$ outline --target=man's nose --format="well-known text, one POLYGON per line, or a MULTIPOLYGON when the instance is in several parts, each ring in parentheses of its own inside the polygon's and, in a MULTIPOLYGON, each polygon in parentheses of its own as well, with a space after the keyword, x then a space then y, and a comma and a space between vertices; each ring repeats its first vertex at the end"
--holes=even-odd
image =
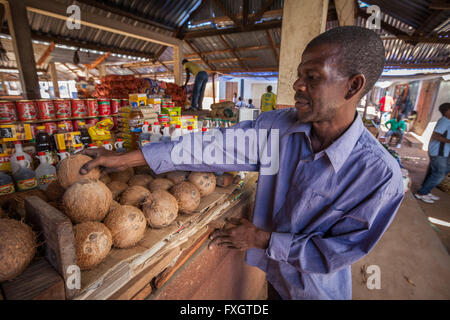
POLYGON ((303 81, 301 77, 300 77, 294 82, 293 87, 294 91, 306 91, 306 85, 304 81, 303 81))

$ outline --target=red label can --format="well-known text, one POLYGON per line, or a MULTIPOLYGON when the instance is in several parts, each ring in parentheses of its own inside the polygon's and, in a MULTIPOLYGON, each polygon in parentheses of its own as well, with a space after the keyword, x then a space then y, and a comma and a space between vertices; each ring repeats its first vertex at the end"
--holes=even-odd
POLYGON ((112 117, 112 118, 114 125, 113 129, 111 130, 117 130, 118 128, 118 118, 119 117, 116 116, 112 117))
POLYGON ((66 126, 67 131, 72 132, 73 130, 73 126, 72 121, 68 120, 62 120, 64 121, 60 121, 59 120, 58 125, 61 124, 65 124, 66 126))
POLYGON ((121 107, 125 107, 129 106, 129 102, 128 99, 121 99, 121 107))
POLYGON ((71 103, 72 117, 77 118, 82 118, 87 116, 87 113, 85 100, 78 99, 74 99, 70 101, 72 102, 71 103))
POLYGON ((79 127, 81 122, 86 123, 86 121, 84 120, 73 120, 73 127, 74 131, 79 131, 79 127))
POLYGON ((37 138, 36 137, 37 129, 37 124, 33 123, 30 124, 30 129, 33 139, 37 138))
POLYGON ((102 116, 110 115, 111 113, 111 104, 109 99, 98 99, 99 115, 102 116))
POLYGON ((112 99, 111 102, 111 114, 118 114, 119 112, 119 111, 121 104, 121 99, 112 99))
POLYGON ((55 108, 53 103, 52 100, 39 100, 37 101, 38 113, 38 119, 41 120, 54 120, 55 118, 55 108))
POLYGON ((90 127, 95 125, 99 120, 98 118, 90 118, 92 119, 87 119, 86 122, 86 127, 90 127))
POLYGON ((60 99, 56 100, 53 100, 54 105, 56 113, 56 118, 59 119, 66 119, 71 118, 71 111, 70 100, 60 99))
POLYGON ((0 101, 0 123, 9 123, 15 121, 17 121, 17 116, 15 104, 13 101, 8 101, 2 100, 4 101, 0 101))
POLYGON ((45 129, 48 134, 51 135, 57 132, 57 126, 56 122, 47 122, 42 125, 44 125, 46 129, 45 129))
POLYGON ((35 101, 27 100, 20 100, 16 102, 16 107, 18 115, 19 120, 22 121, 33 121, 37 120, 37 112, 36 103, 35 101))
POLYGON ((94 116, 94 117, 99 115, 99 112, 98 103, 96 99, 88 99, 87 102, 87 114, 89 117, 94 116))

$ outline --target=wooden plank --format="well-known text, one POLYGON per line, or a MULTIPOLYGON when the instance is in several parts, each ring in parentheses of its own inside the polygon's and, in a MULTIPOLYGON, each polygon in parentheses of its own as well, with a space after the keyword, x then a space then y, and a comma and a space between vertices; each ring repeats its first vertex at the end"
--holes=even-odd
POLYGON ((249 21, 249 24, 252 25, 257 21, 261 19, 266 11, 268 10, 274 1, 275 0, 266 0, 264 4, 249 21))
POLYGON ((53 85, 55 97, 58 98, 60 98, 60 93, 59 89, 58 78, 56 69, 55 62, 50 62, 49 66, 51 79, 53 85))
POLYGON ((202 62, 210 68, 210 70, 215 70, 215 68, 210 64, 209 63, 200 53, 199 50, 196 49, 191 42, 186 40, 186 44, 201 58, 202 62))
POLYGON ((51 266, 44 258, 39 258, 32 261, 28 268, 23 273, 13 280, 2 283, 2 287, 5 295, 5 300, 65 300, 65 288, 63 279, 51 266))
POLYGON ((222 11, 222 12, 232 20, 236 26, 240 28, 243 31, 245 31, 245 27, 236 17, 233 13, 229 11, 225 5, 223 4, 222 0, 213 0, 216 4, 222 11))
POLYGON ((42 54, 40 58, 36 64, 37 68, 38 67, 45 62, 45 61, 50 55, 56 46, 54 42, 51 42, 49 46, 47 47, 46 51, 42 54))
POLYGON ((144 300, 150 295, 152 291, 152 287, 151 287, 150 283, 149 283, 130 300, 144 300))
MULTIPOLYGON (((63 278, 66 284, 66 282, 72 273, 67 273, 68 267, 76 265, 76 257, 72 224, 68 217, 36 196, 32 196, 25 199, 26 219, 32 226, 40 231, 45 241, 45 257, 49 262, 63 278)), ((66 296, 69 300, 77 293, 77 289, 70 289, 66 287, 66 296)))

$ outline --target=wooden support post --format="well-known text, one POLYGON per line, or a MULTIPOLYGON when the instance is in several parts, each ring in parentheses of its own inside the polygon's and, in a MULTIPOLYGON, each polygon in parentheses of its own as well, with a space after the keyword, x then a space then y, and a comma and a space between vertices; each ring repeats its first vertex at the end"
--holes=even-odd
POLYGON ((49 66, 51 79, 53 85, 55 97, 58 98, 60 98, 60 93, 59 89, 57 72, 55 64, 55 62, 50 62, 49 66))
POLYGON ((215 85, 215 75, 217 74, 213 73, 212 76, 212 88, 213 100, 213 104, 217 103, 216 102, 216 98, 215 85))
POLYGON ((38 67, 46 61, 46 60, 50 55, 53 50, 54 50, 55 46, 56 46, 54 42, 51 42, 49 46, 48 46, 46 50, 39 59, 36 65, 38 67))
POLYGON ((182 63, 183 57, 183 47, 181 46, 176 46, 173 51, 174 53, 174 67, 173 65, 174 77, 175 83, 180 86, 183 85, 183 67, 182 63))
POLYGON ((339 26, 353 26, 355 23, 356 7, 356 1, 354 0, 336 0, 334 1, 338 18, 339 24, 339 26))
POLYGON ((277 105, 280 107, 293 107, 295 103, 294 98, 295 93, 293 89, 293 84, 297 78, 297 68, 301 61, 302 54, 307 44, 316 36, 325 31, 328 7, 328 0, 318 0, 314 1, 306 0, 285 0, 283 12, 280 58, 277 105))
MULTIPOLYGON (((106 66, 105 64, 101 64, 98 66, 99 76, 101 78, 107 75, 107 71, 106 66)), ((134 72, 133 70, 130 71, 134 72)))
POLYGON ((32 43, 31 32, 28 20, 26 7, 24 1, 8 0, 10 1, 2 0, 4 6, 10 32, 12 39, 13 47, 16 58, 17 68, 18 66, 23 96, 26 99, 40 99, 40 91, 36 66, 34 56, 34 52, 32 43))

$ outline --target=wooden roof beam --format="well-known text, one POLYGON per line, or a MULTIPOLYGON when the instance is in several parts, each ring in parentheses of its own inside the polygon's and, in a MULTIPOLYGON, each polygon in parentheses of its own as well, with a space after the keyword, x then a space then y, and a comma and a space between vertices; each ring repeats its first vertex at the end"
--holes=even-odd
POLYGON ((205 5, 209 0, 201 0, 201 2, 199 6, 192 12, 191 13, 186 20, 178 29, 176 35, 177 38, 180 38, 184 29, 187 25, 200 11, 205 5))
POLYGON ((37 63, 36 62, 36 67, 37 67, 44 63, 45 61, 50 55, 56 46, 54 42, 51 42, 50 44, 42 55, 39 59, 37 63))
POLYGON ((196 49, 190 41, 185 41, 188 45, 201 59, 204 64, 208 66, 211 70, 215 70, 214 66, 213 66, 210 64, 209 64, 208 60, 201 55, 200 51, 196 49))
POLYGON ((232 54, 238 59, 238 61, 242 68, 246 69, 247 70, 249 69, 247 65, 241 60, 239 56, 236 52, 234 48, 232 48, 226 40, 223 35, 220 35, 220 37, 223 42, 227 47, 227 48, 232 50, 232 54))
POLYGON ((279 64, 279 59, 280 59, 278 51, 275 45, 275 43, 270 31, 271 30, 266 30, 266 34, 268 39, 273 52, 276 59, 277 64, 279 64))
POLYGON ((241 31, 245 31, 245 26, 237 19, 235 15, 230 12, 223 3, 222 0, 213 0, 216 4, 226 16, 228 16, 241 31))
MULTIPOLYGON (((195 31, 184 33, 183 39, 190 39, 202 37, 217 36, 238 33, 242 33, 242 30, 240 28, 232 27, 233 28, 214 29, 210 29, 195 31)), ((245 31, 246 32, 259 31, 269 29, 281 28, 282 24, 281 20, 277 20, 275 21, 266 22, 253 25, 248 25, 245 31)))
POLYGON ((263 16, 266 11, 269 10, 270 6, 273 4, 274 0, 266 0, 264 4, 249 21, 249 25, 254 25, 255 22, 260 20, 263 16))
POLYGON ((442 0, 434 0, 430 3, 429 7, 430 9, 437 10, 441 10, 446 11, 450 10, 450 4, 448 1, 442 0))

